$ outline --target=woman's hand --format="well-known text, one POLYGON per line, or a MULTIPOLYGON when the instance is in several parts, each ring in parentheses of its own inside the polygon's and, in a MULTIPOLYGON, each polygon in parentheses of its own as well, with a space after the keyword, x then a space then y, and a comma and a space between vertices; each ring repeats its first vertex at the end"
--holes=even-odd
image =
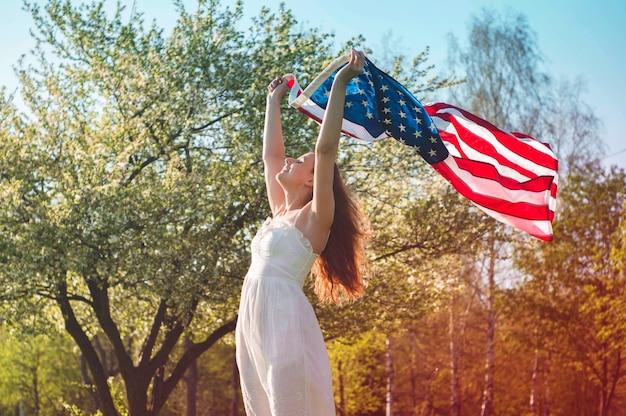
POLYGON ((349 61, 336 75, 335 80, 339 79, 346 82, 346 83, 356 76, 360 74, 364 67, 365 61, 365 57, 363 53, 352 48, 351 47, 349 61))
POLYGON ((288 83, 289 80, 295 77, 291 74, 285 74, 287 75, 277 77, 271 81, 268 87, 268 100, 274 100, 279 102, 285 94, 289 88, 288 83))

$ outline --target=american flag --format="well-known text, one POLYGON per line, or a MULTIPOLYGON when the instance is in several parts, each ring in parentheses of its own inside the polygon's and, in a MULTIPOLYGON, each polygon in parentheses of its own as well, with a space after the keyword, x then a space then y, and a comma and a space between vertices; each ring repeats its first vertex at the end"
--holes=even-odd
MULTIPOLYGON (((413 148, 460 193, 489 215, 502 222, 522 230, 539 239, 549 241, 553 239, 552 224, 556 203, 558 161, 548 145, 541 143, 529 136, 518 133, 509 133, 462 109, 445 103, 436 103, 423 106, 408 90, 366 58, 363 72, 348 84, 342 131, 346 135, 367 141, 373 141, 391 137, 413 148)), ((290 83, 291 89, 289 99, 291 106, 320 123, 323 118, 330 89, 336 73, 348 60, 341 56, 331 63, 303 91, 295 79, 290 83)))

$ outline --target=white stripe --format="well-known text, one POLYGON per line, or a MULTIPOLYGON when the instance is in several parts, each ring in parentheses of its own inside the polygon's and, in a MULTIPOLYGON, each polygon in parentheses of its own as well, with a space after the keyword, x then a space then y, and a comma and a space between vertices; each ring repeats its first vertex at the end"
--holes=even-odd
POLYGON ((518 140, 532 147, 536 150, 543 153, 551 158, 556 160, 556 156, 550 148, 544 144, 535 139, 522 137, 513 136, 518 140))

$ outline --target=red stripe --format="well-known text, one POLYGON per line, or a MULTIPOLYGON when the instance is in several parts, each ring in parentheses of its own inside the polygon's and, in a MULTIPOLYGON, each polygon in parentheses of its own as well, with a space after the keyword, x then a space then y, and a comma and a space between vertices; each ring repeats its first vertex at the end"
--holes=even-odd
POLYGON ((495 181, 505 188, 512 190, 523 190, 533 192, 539 192, 549 189, 553 181, 553 177, 547 176, 539 176, 535 175, 532 179, 522 182, 501 175, 494 166, 484 162, 458 158, 455 159, 459 168, 471 173, 475 177, 487 179, 495 181))

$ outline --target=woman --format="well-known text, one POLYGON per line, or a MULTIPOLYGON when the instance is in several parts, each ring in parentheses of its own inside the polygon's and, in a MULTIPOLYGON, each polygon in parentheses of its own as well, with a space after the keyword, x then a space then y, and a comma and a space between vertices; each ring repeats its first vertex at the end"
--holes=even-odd
POLYGON ((335 160, 337 154, 347 83, 363 69, 364 55, 351 49, 349 62, 337 73, 332 87, 325 117, 321 126, 314 153, 308 153, 298 158, 285 158, 280 115, 280 101, 287 90, 288 76, 275 78, 268 87, 263 153, 268 198, 273 217, 265 222, 252 242, 252 262, 243 286, 236 333, 237 357, 245 406, 248 416, 335 416, 335 411, 329 360, 320 328, 312 308, 302 290, 304 281, 312 268, 316 278, 316 292, 321 300, 339 302, 341 298, 354 298, 363 293, 363 283, 359 267, 363 258, 362 241, 367 234, 360 228, 363 224, 359 209, 343 184, 335 160))

